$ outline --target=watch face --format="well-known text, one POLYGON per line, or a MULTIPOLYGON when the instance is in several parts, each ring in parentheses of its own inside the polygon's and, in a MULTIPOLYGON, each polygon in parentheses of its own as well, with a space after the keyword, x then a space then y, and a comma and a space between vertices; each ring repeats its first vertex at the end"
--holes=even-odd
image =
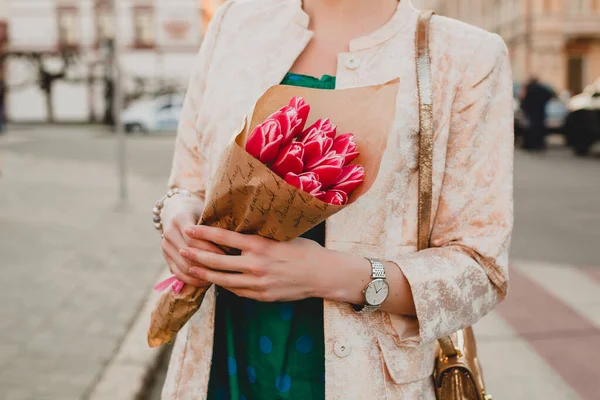
POLYGON ((374 306, 378 306, 382 304, 388 296, 389 292, 389 287, 387 282, 383 279, 375 279, 368 285, 365 291, 365 296, 366 302, 370 305, 374 306))

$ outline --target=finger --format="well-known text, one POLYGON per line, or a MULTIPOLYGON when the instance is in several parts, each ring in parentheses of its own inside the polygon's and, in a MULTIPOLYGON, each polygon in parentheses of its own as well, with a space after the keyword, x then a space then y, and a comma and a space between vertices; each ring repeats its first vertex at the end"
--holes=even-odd
POLYGON ((210 285, 210 282, 191 276, 183 274, 181 271, 176 268, 174 268, 173 273, 174 276, 185 283, 195 287, 204 287, 210 285))
POLYGON ((170 259, 169 266, 171 271, 176 277, 184 282, 193 286, 200 287, 206 286, 209 283, 194 276, 189 274, 189 270, 191 266, 184 258, 180 256, 178 251, 173 247, 169 244, 166 244, 165 248, 166 258, 170 259))
POLYGON ((164 240, 165 240, 173 247, 178 250, 184 248, 188 247, 192 247, 207 251, 214 252, 221 254, 225 254, 221 249, 212 243, 204 240, 199 240, 191 238, 182 232, 180 227, 176 226, 173 230, 165 234, 164 240))
POLYGON ((184 235, 179 227, 175 224, 172 225, 164 230, 163 239, 175 248, 180 249, 186 246, 184 235))
POLYGON ((253 262, 249 256, 236 256, 224 255, 192 248, 185 248, 180 251, 180 255, 194 264, 198 264, 214 270, 229 272, 233 272, 250 273, 253 262))
POLYGON ((163 250, 166 254, 172 261, 175 268, 180 270, 182 273, 187 274, 189 269, 192 265, 190 261, 182 257, 179 253, 178 249, 170 243, 167 242, 163 244, 163 250))
POLYGON ((226 288, 237 288, 254 289, 257 285, 256 278, 249 275, 235 273, 216 271, 209 268, 199 267, 192 267, 190 270, 190 274, 195 277, 226 288))
POLYGON ((216 244, 225 246, 241 250, 252 250, 257 248, 261 244, 264 239, 256 235, 247 235, 219 228, 199 225, 185 229, 185 233, 189 236, 196 239, 205 240, 212 242, 216 244))
POLYGON ((187 247, 195 248, 201 250, 224 255, 226 253, 222 249, 215 245, 215 244, 205 240, 200 240, 192 238, 184 234, 184 245, 177 248, 181 249, 187 247))
POLYGON ((185 247, 193 247, 208 251, 224 254, 224 251, 214 244, 208 241, 196 239, 186 234, 185 231, 189 228, 194 228, 197 224, 193 215, 189 213, 185 213, 175 218, 174 223, 174 228, 172 232, 168 232, 165 236, 176 249, 181 249, 185 247))

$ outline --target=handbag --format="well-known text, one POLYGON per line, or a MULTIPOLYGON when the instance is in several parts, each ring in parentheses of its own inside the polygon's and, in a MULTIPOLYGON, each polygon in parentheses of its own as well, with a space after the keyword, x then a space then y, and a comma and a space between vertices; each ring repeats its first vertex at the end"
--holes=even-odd
MULTIPOLYGON (((419 102, 419 175, 418 184, 419 188, 418 207, 418 251, 424 250, 429 247, 432 200, 432 162, 433 140, 433 122, 431 80, 431 61, 429 49, 429 27, 433 11, 425 11, 419 14, 416 36, 416 60, 417 82, 419 102)), ((438 339, 439 347, 433 376, 437 400, 492 400, 491 396, 486 394, 481 367, 477 354, 475 338, 472 328, 468 327, 450 336, 438 339)))

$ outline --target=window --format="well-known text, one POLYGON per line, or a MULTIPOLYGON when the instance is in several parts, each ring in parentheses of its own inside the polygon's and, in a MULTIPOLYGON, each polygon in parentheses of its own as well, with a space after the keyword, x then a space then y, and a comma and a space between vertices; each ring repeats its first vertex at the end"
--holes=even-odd
POLYGON ((96 15, 96 35, 97 43, 101 43, 106 40, 114 38, 114 14, 112 9, 109 3, 104 2, 100 2, 96 4, 95 17, 96 15))
POLYGON ((155 27, 154 8, 151 6, 134 6, 134 10, 133 14, 134 18, 134 23, 135 47, 142 48, 150 48, 155 46, 155 27))
POLYGON ((575 15, 580 14, 586 11, 587 1, 589 0, 569 0, 567 4, 568 4, 568 13, 571 15, 575 15))
POLYGON ((583 92, 584 61, 583 56, 574 56, 568 57, 567 71, 568 87, 571 93, 577 94, 583 92))
POLYGON ((79 27, 78 25, 79 21, 77 8, 73 7, 59 7, 57 10, 58 36, 58 44, 62 47, 76 47, 79 42, 79 27))
POLYGON ((552 11, 552 0, 544 0, 543 3, 543 10, 546 14, 547 13, 551 11, 552 11))

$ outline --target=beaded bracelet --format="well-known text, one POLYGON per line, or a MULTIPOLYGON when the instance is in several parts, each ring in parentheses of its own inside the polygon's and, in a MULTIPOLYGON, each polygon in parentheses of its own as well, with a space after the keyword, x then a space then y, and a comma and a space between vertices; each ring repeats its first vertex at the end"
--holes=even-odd
POLYGON ((152 211, 153 213, 153 220, 155 229, 161 233, 161 237, 163 236, 162 225, 161 212, 164 207, 166 200, 176 195, 183 195, 188 197, 192 196, 191 192, 185 189, 174 188, 174 189, 168 191, 161 199, 156 202, 155 206, 152 211))

